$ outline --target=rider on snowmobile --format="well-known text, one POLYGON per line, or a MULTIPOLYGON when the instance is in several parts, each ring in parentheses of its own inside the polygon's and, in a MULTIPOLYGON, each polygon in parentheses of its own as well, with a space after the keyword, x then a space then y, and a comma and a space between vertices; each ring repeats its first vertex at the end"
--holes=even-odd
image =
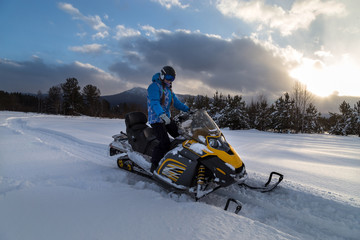
POLYGON ((157 73, 153 76, 152 81, 147 90, 148 122, 152 127, 157 138, 160 142, 154 149, 151 161, 152 162, 151 171, 152 172, 156 169, 160 160, 170 148, 170 141, 168 133, 175 138, 179 136, 177 124, 171 119, 170 109, 171 105, 180 110, 185 112, 189 112, 189 107, 180 101, 172 91, 172 83, 175 79, 176 75, 175 70, 170 66, 164 66, 159 73, 157 73))

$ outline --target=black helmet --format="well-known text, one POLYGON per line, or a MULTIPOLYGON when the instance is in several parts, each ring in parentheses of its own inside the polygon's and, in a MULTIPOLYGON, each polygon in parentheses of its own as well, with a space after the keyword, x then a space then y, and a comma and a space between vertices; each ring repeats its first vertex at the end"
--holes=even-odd
POLYGON ((161 70, 161 79, 165 79, 167 80, 174 81, 174 80, 176 76, 175 70, 170 66, 164 66, 161 70))

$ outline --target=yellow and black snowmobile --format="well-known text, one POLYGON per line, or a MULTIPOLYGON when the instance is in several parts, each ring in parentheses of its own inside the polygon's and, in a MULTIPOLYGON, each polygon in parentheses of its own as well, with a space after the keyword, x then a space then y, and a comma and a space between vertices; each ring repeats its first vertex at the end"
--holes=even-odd
MULTIPOLYGON (((197 111, 176 116, 180 134, 180 137, 173 139, 171 149, 161 160, 157 168, 154 172, 150 172, 151 165, 150 161, 153 148, 159 143, 152 131, 152 128, 147 125, 147 118, 145 114, 141 112, 134 112, 127 114, 125 118, 126 128, 126 133, 121 133, 113 136, 114 141, 110 145, 110 156, 116 156, 117 164, 119 168, 151 178, 176 191, 184 191, 193 196, 197 200, 211 193, 220 188, 235 184, 266 192, 273 190, 283 180, 283 175, 276 172, 271 173, 267 183, 263 186, 257 187, 246 184, 247 175, 245 166, 235 149, 227 142, 223 134, 216 124, 204 110, 197 111), (271 184, 273 175, 278 175, 277 182, 271 184)), ((229 198, 226 205, 225 210, 226 210, 230 202, 234 202, 238 205, 237 212, 241 209, 240 201, 229 198)))

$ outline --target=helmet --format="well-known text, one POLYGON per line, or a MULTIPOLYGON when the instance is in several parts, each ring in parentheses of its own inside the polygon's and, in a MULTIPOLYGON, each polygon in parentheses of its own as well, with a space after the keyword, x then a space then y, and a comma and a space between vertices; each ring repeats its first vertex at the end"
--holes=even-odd
POLYGON ((174 81, 176 76, 175 70, 170 66, 164 66, 161 70, 161 79, 165 79, 167 80, 174 81))

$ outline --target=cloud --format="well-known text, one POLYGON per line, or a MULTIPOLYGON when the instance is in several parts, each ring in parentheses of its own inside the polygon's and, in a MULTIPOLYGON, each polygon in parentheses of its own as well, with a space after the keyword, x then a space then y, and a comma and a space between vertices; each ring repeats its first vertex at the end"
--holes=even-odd
POLYGON ((156 29, 153 27, 149 25, 143 25, 145 26, 141 26, 141 28, 144 32, 145 30, 145 35, 149 37, 155 37, 155 39, 158 34, 166 33, 164 34, 170 34, 171 32, 171 31, 164 29, 156 29))
POLYGON ((103 39, 109 36, 109 32, 107 31, 101 31, 103 32, 99 32, 93 35, 92 38, 92 39, 96 40, 94 39, 103 39))
POLYGON ((344 16, 346 13, 345 5, 343 3, 335 1, 307 0, 299 1, 295 1, 290 10, 287 10, 277 5, 272 5, 266 4, 264 0, 245 1, 231 0, 217 0, 216 5, 217 9, 224 15, 238 18, 248 23, 257 23, 262 26, 266 26, 271 29, 278 29, 283 36, 290 35, 295 31, 299 29, 307 29, 310 25, 319 15, 336 16, 344 16))
POLYGON ((153 2, 157 2, 164 7, 168 9, 172 8, 173 7, 179 7, 183 9, 187 8, 191 5, 187 4, 184 4, 186 5, 182 4, 179 0, 152 0, 153 2))
POLYGON ((98 44, 87 44, 89 45, 77 46, 69 47, 69 51, 70 50, 74 52, 87 53, 97 53, 101 52, 104 47, 104 45, 98 44))
POLYGON ((83 87, 88 84, 91 84, 96 86, 104 93, 112 91, 112 89, 116 89, 120 92, 128 89, 128 85, 119 78, 110 74, 99 68, 87 63, 83 63, 76 61, 70 64, 66 64, 52 65, 44 63, 40 58, 34 58, 29 61, 22 61, 20 62, 12 61, 0 58, 0 71, 2 74, 1 90, 12 92, 37 93, 40 89, 44 94, 48 91, 50 87, 58 85, 65 82, 67 78, 73 77, 77 78, 81 87, 83 87))
POLYGON ((72 19, 83 21, 93 29, 98 32, 98 33, 93 36, 95 38, 104 38, 108 36, 109 35, 107 31, 109 27, 104 23, 103 23, 101 19, 98 15, 92 16, 86 16, 81 13, 78 9, 72 6, 72 4, 60 2, 59 4, 58 2, 58 7, 69 14, 74 18, 72 19))
MULTIPOLYGON (((121 47, 124 52, 122 61, 116 62, 108 68, 117 74, 123 80, 142 85, 146 85, 150 83, 151 76, 156 72, 164 65, 168 64, 173 65, 178 72, 178 77, 175 85, 182 86, 185 90, 185 85, 192 86, 194 82, 202 83, 198 85, 212 90, 212 93, 220 89, 231 91, 254 93, 255 92, 268 92, 276 94, 291 89, 292 85, 292 80, 288 75, 281 58, 274 56, 272 52, 267 50, 262 46, 249 39, 238 39, 226 40, 197 32, 193 33, 186 31, 177 31, 173 33, 159 32, 156 39, 150 39, 143 37, 139 37, 130 43, 125 42, 121 43, 121 47)), ((198 94, 203 91, 199 89, 192 89, 192 94, 198 94)))
POLYGON ((127 28, 123 25, 117 25, 116 28, 116 35, 114 37, 115 39, 120 40, 121 38, 128 37, 132 37, 141 35, 140 31, 136 30, 132 28, 127 28))

